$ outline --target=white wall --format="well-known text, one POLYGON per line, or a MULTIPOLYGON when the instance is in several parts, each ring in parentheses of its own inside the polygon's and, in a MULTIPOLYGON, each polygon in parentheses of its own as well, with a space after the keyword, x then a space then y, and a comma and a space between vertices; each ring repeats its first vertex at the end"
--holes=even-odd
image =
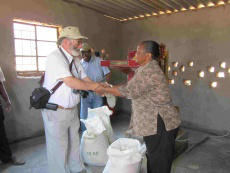
POLYGON ((18 79, 16 76, 14 52, 13 26, 12 22, 13 18, 17 18, 45 23, 56 24, 61 25, 65 27, 70 25, 79 27, 82 34, 90 39, 87 42, 95 46, 99 50, 104 47, 112 56, 117 57, 121 55, 121 39, 117 36, 121 36, 121 24, 116 21, 106 18, 102 15, 87 9, 79 7, 77 5, 64 2, 60 0, 20 0, 16 1, 8 0, 1 0, 0 5, 0 36, 1 40, 0 49, 0 64, 5 75, 6 80, 5 85, 13 105, 13 111, 9 114, 5 113, 6 117, 5 125, 8 136, 10 142, 26 138, 40 135, 44 133, 42 120, 40 112, 41 111, 29 110, 29 97, 32 91, 37 85, 38 80, 32 79, 18 79))
MULTIPOLYGON (((179 65, 186 65, 186 73, 179 73, 177 77, 174 77, 176 83, 170 86, 174 104, 180 106, 180 113, 184 124, 190 127, 194 127, 212 132, 222 132, 230 130, 229 121, 230 123, 230 74, 227 73, 227 70, 221 70, 219 67, 219 62, 223 61, 227 62, 227 67, 230 68, 230 5, 227 6, 204 9, 196 11, 190 11, 167 15, 162 15, 158 17, 153 17, 141 20, 136 20, 124 23, 122 28, 123 30, 124 54, 127 54, 127 50, 135 50, 138 43, 145 40, 154 40, 160 43, 166 44, 166 47, 169 52, 169 64, 174 61, 178 61, 179 65), (216 78, 214 74, 207 73, 207 66, 215 66, 217 71, 225 71, 226 78, 222 79, 216 78), (215 89, 210 89, 208 83, 213 80, 218 81, 218 87, 215 89), (183 79, 192 79, 192 86, 189 87, 185 87, 182 82, 183 79), (200 70, 205 70, 205 78, 198 78, 196 72, 200 70), (194 62, 194 68, 187 68, 187 64, 190 60, 194 62)), ((123 103, 122 108, 127 109, 123 103)), ((173 78, 170 74, 169 78, 173 78)), ((123 102, 126 103, 127 99, 123 102)))

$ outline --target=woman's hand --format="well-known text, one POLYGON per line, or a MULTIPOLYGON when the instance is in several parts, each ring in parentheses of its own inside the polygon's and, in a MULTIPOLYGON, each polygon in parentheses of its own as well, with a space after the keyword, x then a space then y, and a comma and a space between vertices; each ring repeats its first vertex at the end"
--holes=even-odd
POLYGON ((105 94, 105 85, 103 84, 99 84, 97 88, 95 88, 94 92, 99 95, 104 96, 105 94))

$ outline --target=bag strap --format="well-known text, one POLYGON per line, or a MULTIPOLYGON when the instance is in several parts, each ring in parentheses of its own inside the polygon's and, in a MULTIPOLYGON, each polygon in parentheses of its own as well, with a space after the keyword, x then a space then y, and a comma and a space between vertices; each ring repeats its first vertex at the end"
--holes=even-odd
POLYGON ((44 73, 41 77, 38 83, 41 87, 42 86, 44 82, 45 75, 45 71, 44 73))
MULTIPOLYGON (((62 53, 66 60, 69 65, 69 61, 67 57, 61 48, 60 46, 59 48, 60 52, 62 53)), ((72 70, 73 60, 72 60, 69 66, 70 73, 72 70)))
MULTIPOLYGON (((50 90, 51 94, 53 94, 63 83, 63 81, 60 81, 50 90)), ((41 87, 42 86, 44 82, 45 76, 45 72, 41 77, 38 83, 41 87)), ((68 59, 61 48, 59 48, 60 51, 63 55, 67 61, 69 63, 68 59)), ((74 60, 72 60, 69 66, 70 73, 72 70, 72 66, 74 62, 72 61, 74 60)))
POLYGON ((51 94, 53 94, 63 83, 63 81, 60 81, 50 90, 51 94))
MULTIPOLYGON (((38 83, 41 87, 42 86, 44 82, 45 76, 45 72, 41 77, 38 83)), ((72 68, 73 60, 70 64, 69 69, 71 73, 72 68)))
MULTIPOLYGON (((52 95, 63 83, 63 81, 59 81, 50 91, 52 95)), ((69 64, 69 62, 67 57, 61 48, 60 46, 59 48, 60 52, 61 52, 69 64)), ((69 67, 70 73, 72 71, 73 59, 69 65, 69 67)))
MULTIPOLYGON (((72 72, 72 66, 74 63, 74 65, 76 69, 77 74, 78 73, 77 68, 74 62, 74 60, 72 60, 70 64, 69 69, 71 73, 72 74, 71 70, 72 72)), ((61 48, 59 48, 60 51, 63 55, 69 64, 69 62, 67 57, 61 48)))

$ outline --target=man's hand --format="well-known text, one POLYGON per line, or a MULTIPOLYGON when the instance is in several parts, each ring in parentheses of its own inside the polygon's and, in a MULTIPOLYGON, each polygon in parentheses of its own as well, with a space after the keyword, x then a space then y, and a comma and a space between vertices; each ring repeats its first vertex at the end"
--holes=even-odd
POLYGON ((12 106, 10 101, 7 101, 6 104, 6 109, 5 109, 7 113, 8 111, 8 114, 11 110, 12 106))
POLYGON ((112 87, 114 86, 106 82, 102 83, 99 83, 102 85, 106 88, 112 87))
POLYGON ((103 84, 99 84, 97 88, 95 88, 94 92, 99 95, 104 96, 105 94, 105 87, 107 87, 103 84))
POLYGON ((114 86, 110 84, 109 85, 106 81, 105 83, 100 83, 100 85, 95 89, 95 93, 102 96, 102 97, 106 96, 107 92, 106 94, 106 88, 110 88, 114 86))

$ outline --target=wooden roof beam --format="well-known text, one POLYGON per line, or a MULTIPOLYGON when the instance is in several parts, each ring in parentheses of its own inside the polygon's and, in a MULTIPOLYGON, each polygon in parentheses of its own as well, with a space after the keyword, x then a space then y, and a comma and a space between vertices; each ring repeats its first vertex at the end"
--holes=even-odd
POLYGON ((181 6, 180 6, 176 3, 171 0, 158 0, 173 8, 177 10, 181 10, 181 6))
POLYGON ((157 11, 161 11, 166 12, 167 10, 161 6, 160 6, 152 1, 150 0, 140 0, 141 2, 153 8, 159 10, 157 11))
POLYGON ((133 12, 131 12, 128 10, 122 8, 118 6, 113 4, 113 3, 103 0, 104 1, 98 0, 82 0, 88 2, 88 3, 97 4, 100 6, 102 6, 108 10, 116 11, 118 13, 124 14, 128 16, 133 15, 133 12))
POLYGON ((171 0, 173 1, 179 5, 183 8, 188 9, 190 8, 190 5, 184 1, 182 0, 171 0))
MULTIPOLYGON (((142 15, 146 13, 146 10, 142 8, 140 8, 134 4, 127 2, 129 1, 119 0, 115 0, 122 4, 126 5, 128 7, 133 9, 134 10, 139 12, 141 16, 142 15)), ((110 0, 112 1, 114 0, 110 0)))
POLYGON ((220 0, 211 0, 211 2, 213 2, 216 6, 218 4, 220 0))
POLYGON ((106 9, 103 7, 96 5, 96 4, 92 6, 92 4, 90 4, 81 0, 62 0, 69 3, 73 3, 79 6, 90 9, 99 13, 103 15, 106 15, 120 19, 121 19, 128 17, 124 15, 116 12, 110 11, 106 9))
POLYGON ((157 4, 162 7, 166 9, 167 10, 169 10, 173 12, 174 10, 174 8, 169 5, 166 4, 158 0, 149 0, 151 1, 156 4, 157 4))
POLYGON ((196 0, 184 0, 185 2, 192 6, 196 8, 197 6, 198 8, 199 2, 196 0))
POLYGON ((136 6, 133 7, 129 5, 131 4, 127 3, 129 4, 125 3, 127 1, 121 0, 105 0, 108 1, 113 4, 118 6, 126 10, 128 10, 133 13, 132 14, 131 16, 137 16, 144 13, 144 10, 141 10, 137 8, 135 8, 136 6))
POLYGON ((158 13, 159 11, 158 10, 151 7, 143 3, 138 0, 126 0, 133 4, 137 5, 137 6, 146 10, 147 10, 146 13, 148 13, 152 14, 152 12, 158 13))

